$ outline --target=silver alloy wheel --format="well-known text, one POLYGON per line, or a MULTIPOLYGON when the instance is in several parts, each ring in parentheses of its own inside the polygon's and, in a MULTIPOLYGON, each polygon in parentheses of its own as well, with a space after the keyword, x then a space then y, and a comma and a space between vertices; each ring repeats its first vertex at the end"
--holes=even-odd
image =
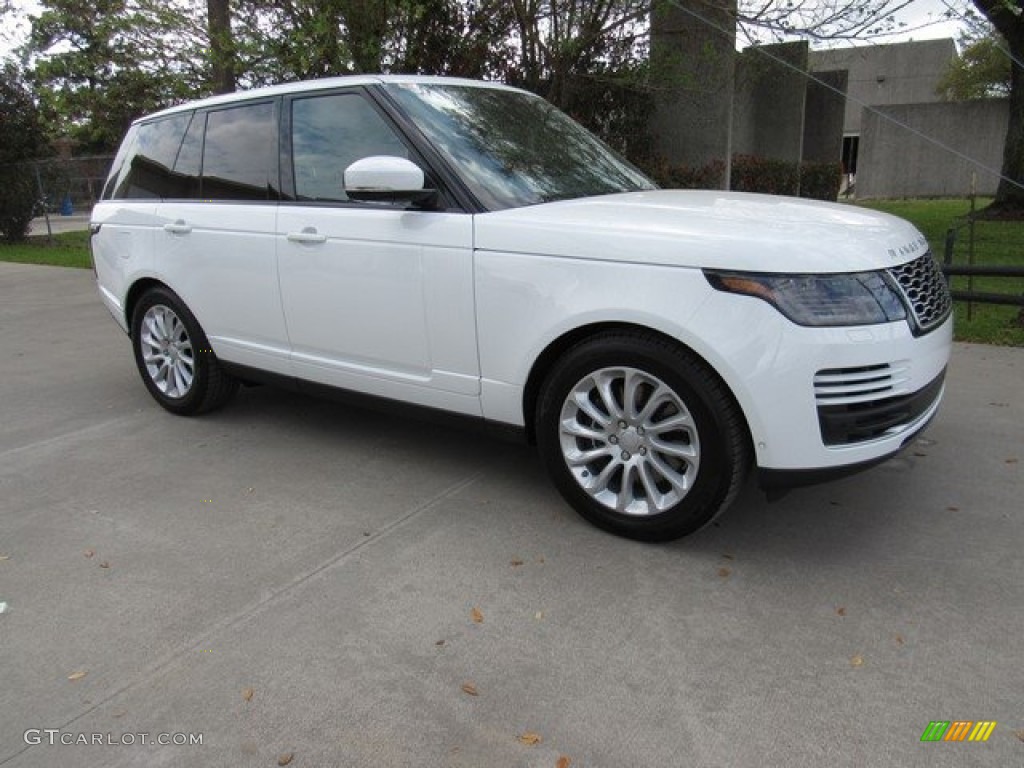
POLYGON ((148 375, 153 383, 162 394, 170 398, 182 398, 187 395, 193 384, 195 373, 195 361, 191 340, 183 322, 173 310, 164 305, 156 304, 148 309, 142 319, 139 343, 143 361, 148 375))
POLYGON ((650 373, 630 367, 613 367, 594 371, 579 381, 569 392, 561 408, 559 434, 562 455, 574 479, 590 497, 607 508, 632 516, 654 515, 670 509, 686 496, 696 479, 700 462, 700 444, 696 425, 686 405, 672 388, 650 373))

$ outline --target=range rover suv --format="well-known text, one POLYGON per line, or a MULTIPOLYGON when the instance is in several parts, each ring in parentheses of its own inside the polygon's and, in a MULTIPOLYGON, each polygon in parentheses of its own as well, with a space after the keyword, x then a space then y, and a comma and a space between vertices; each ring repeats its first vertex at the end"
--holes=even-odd
POLYGON ((222 406, 243 382, 262 381, 360 393, 514 428, 535 443, 560 493, 585 519, 615 533, 643 540, 669 540, 699 529, 730 504, 750 470, 769 488, 843 473, 886 459, 908 443, 937 412, 951 345, 951 302, 941 274, 921 234, 901 219, 842 205, 728 192, 662 190, 558 110, 536 96, 500 84, 439 78, 366 75, 283 85, 184 104, 141 119, 128 130, 92 219, 92 249, 100 296, 131 342, 141 379, 158 404, 179 415, 197 414, 222 406))

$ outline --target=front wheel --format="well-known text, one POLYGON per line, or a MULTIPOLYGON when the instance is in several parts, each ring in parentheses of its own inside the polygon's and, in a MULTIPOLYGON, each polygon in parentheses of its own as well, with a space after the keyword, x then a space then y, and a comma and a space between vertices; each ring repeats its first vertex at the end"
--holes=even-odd
POLYGON ((156 401, 167 410, 180 415, 192 415, 212 410, 221 406, 237 392, 238 382, 223 370, 198 322, 178 296, 165 287, 156 287, 149 290, 140 298, 133 312, 131 337, 136 364, 145 385, 156 401))
POLYGON ((652 333, 612 332, 593 337, 570 349, 554 366, 543 386, 536 416, 536 432, 541 456, 562 496, 588 521, 615 534, 646 541, 668 541, 698 530, 728 506, 738 492, 749 462, 747 435, 739 410, 722 383, 703 362, 684 348, 652 333))

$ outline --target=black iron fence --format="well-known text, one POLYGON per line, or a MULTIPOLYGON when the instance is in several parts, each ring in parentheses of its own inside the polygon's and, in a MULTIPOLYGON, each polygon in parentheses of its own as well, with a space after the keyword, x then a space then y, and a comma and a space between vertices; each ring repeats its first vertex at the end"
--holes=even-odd
POLYGON ((69 158, 51 158, 28 161, 11 165, 0 165, 0 177, 17 174, 26 176, 31 179, 33 211, 35 215, 68 213, 88 211, 99 198, 113 158, 112 154, 69 158))
POLYGON ((967 320, 972 319, 975 303, 1024 307, 1024 231, 1018 222, 981 219, 972 211, 969 215, 955 221, 946 234, 943 268, 953 300, 967 302, 967 320))

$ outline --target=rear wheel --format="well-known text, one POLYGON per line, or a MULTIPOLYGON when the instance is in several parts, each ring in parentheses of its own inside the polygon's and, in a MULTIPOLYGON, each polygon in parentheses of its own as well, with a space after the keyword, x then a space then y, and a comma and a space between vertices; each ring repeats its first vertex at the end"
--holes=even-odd
POLYGON ((707 524, 733 500, 747 471, 748 459, 747 435, 737 407, 721 381, 691 352, 657 335, 635 332, 612 332, 593 337, 570 349, 554 367, 543 386, 537 413, 536 433, 542 457, 559 491, 584 518, 604 529, 635 539, 659 542, 681 537, 707 524))
POLYGON ((165 287, 154 287, 142 295, 133 312, 131 336, 136 363, 145 385, 156 401, 167 410, 180 415, 192 415, 212 410, 221 406, 237 391, 238 382, 223 370, 198 322, 178 296, 165 287))

